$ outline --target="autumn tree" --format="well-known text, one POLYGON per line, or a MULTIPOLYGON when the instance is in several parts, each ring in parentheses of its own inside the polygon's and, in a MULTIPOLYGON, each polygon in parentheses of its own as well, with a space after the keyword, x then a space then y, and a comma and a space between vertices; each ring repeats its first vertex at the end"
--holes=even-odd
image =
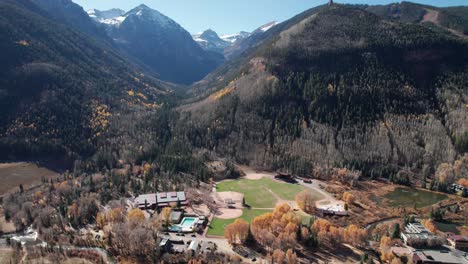
POLYGON ((379 247, 382 261, 387 262, 391 262, 394 257, 394 256, 391 249, 392 244, 392 240, 391 238, 387 236, 383 236, 380 241, 380 245, 379 247))
POLYGON ((301 221, 300 217, 296 215, 288 204, 282 204, 277 206, 273 212, 261 215, 252 220, 251 229, 254 236, 257 242, 272 251, 275 249, 282 249, 295 248, 297 241, 297 237, 296 235, 301 221))
POLYGON ((281 264, 284 263, 285 257, 285 253, 280 249, 276 249, 273 251, 272 258, 272 263, 277 263, 281 264))
POLYGON ((310 190, 304 190, 296 195, 295 200, 297 204, 300 209, 307 213, 312 214, 314 213, 315 205, 315 200, 313 194, 310 190))
POLYGON ((233 245, 238 244, 244 244, 248 236, 249 232, 249 225, 245 220, 241 219, 236 219, 233 223, 226 226, 225 231, 225 237, 228 241, 229 243, 233 245))
POLYGON ((352 194, 348 192, 345 192, 343 195, 342 199, 345 203, 349 205, 354 204, 355 200, 355 196, 352 194))
POLYGON ((141 225, 145 220, 145 216, 142 210, 141 210, 137 208, 130 210, 127 215, 127 220, 128 218, 129 223, 135 226, 137 225, 141 225))
POLYGON ((161 214, 162 218, 163 222, 164 220, 164 224, 167 228, 169 225, 170 221, 170 217, 172 210, 172 208, 170 207, 164 207, 162 210, 161 214))

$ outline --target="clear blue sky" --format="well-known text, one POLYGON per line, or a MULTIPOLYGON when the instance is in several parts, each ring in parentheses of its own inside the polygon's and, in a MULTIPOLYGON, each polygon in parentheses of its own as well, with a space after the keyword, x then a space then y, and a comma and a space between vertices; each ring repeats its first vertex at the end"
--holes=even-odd
MULTIPOLYGON (((247 31, 251 31, 268 22, 275 21, 283 21, 297 14, 310 8, 327 2, 329 0, 72 0, 80 5, 86 10, 94 8, 101 10, 106 10, 112 8, 120 8, 127 11, 142 3, 164 14, 173 19, 180 24, 187 30, 192 33, 200 32, 210 28, 221 34, 226 34, 235 33, 242 30, 247 31)), ((414 0, 414 2, 438 6, 444 6, 467 5, 467 0, 414 0)), ((386 4, 398 1, 396 0, 334 0, 337 2, 343 3, 366 4, 386 4)))

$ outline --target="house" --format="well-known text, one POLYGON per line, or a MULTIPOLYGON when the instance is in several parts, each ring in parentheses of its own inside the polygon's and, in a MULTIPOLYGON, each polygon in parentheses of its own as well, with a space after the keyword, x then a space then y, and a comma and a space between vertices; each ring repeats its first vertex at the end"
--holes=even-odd
POLYGON ((187 205, 187 201, 185 192, 161 192, 148 194, 144 194, 140 195, 136 198, 134 202, 135 206, 141 209, 154 209, 166 207, 170 206, 174 203, 179 203, 182 205, 187 205))
POLYGON ((297 183, 297 181, 295 177, 295 176, 288 174, 283 173, 279 173, 279 174, 275 176, 275 179, 283 181, 289 183, 295 183, 293 184, 297 183))
POLYGON ((159 246, 163 251, 168 252, 171 250, 172 244, 171 240, 168 238, 164 238, 160 241, 159 246))
POLYGON ((152 193, 154 194, 146 194, 140 195, 136 198, 134 202, 137 207, 144 210, 149 209, 154 209, 157 207, 157 203, 156 194, 152 193))
POLYGON ((452 192, 457 194, 458 193, 463 196, 466 196, 468 193, 468 188, 460 184, 455 183, 451 185, 450 188, 452 192))
POLYGON ((181 221, 184 214, 184 212, 182 211, 178 211, 172 210, 169 219, 170 223, 175 224, 179 224, 181 221))
POLYGON ((415 250, 412 256, 412 260, 414 264, 468 264, 468 261, 462 256, 456 254, 448 250, 415 250))
POLYGON ((401 237, 403 241, 406 245, 411 246, 416 248, 425 247, 431 247, 429 248, 436 247, 442 245, 442 240, 431 232, 419 222, 410 223, 405 226, 405 230, 402 232, 401 237))
POLYGON ((200 245, 199 241, 198 241, 195 240, 191 242, 188 248, 188 251, 192 253, 194 255, 198 253, 200 245))
POLYGON ((447 241, 448 241, 450 246, 453 248, 464 251, 468 250, 468 236, 455 235, 451 235, 447 237, 447 241))
POLYGON ((167 207, 171 205, 171 203, 179 203, 182 205, 187 205, 186 195, 184 191, 180 192, 162 192, 156 193, 157 205, 159 207, 167 207))

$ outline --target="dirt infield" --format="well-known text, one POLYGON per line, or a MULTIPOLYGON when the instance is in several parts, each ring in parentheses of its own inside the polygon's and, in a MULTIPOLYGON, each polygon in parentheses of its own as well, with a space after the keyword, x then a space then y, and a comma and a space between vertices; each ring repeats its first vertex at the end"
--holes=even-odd
POLYGON ((232 219, 239 218, 243 213, 242 208, 243 210, 243 202, 244 196, 242 193, 234 192, 216 192, 215 195, 215 199, 218 205, 220 205, 215 215, 216 218, 223 219, 232 219))

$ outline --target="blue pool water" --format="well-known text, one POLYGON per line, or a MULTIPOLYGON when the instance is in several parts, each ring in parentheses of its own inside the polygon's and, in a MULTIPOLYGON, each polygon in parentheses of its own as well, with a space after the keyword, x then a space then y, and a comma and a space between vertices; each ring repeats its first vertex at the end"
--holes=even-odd
POLYGON ((185 227, 188 228, 192 227, 196 219, 192 217, 186 217, 186 219, 185 217, 180 225, 181 227, 185 227))

